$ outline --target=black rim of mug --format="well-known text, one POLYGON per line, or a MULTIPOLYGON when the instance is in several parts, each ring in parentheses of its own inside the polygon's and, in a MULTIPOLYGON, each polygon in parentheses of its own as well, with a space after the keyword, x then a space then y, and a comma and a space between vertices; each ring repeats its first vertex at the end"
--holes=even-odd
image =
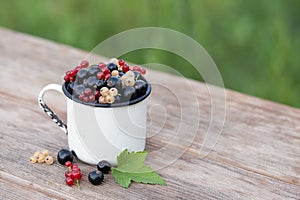
POLYGON ((104 104, 88 102, 83 102, 81 101, 77 98, 73 98, 73 96, 68 92, 66 86, 67 88, 67 84, 65 81, 63 85, 62 84, 62 89, 65 95, 70 99, 78 103, 94 107, 100 107, 107 108, 116 107, 120 107, 132 105, 140 102, 147 98, 150 95, 151 91, 151 86, 147 81, 147 89, 146 93, 142 96, 135 99, 131 100, 127 102, 123 102, 110 104, 104 104))

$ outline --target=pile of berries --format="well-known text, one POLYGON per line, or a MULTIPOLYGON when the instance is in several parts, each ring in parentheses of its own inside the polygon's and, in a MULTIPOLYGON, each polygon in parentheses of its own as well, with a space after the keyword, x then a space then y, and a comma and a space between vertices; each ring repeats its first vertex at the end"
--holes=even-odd
POLYGON ((97 165, 97 170, 90 172, 88 178, 90 182, 94 185, 99 185, 103 182, 104 178, 104 174, 108 174, 110 172, 111 168, 111 167, 110 163, 104 160, 101 160, 97 165))
POLYGON ((71 70, 66 72, 66 74, 64 78, 67 90, 73 97, 81 101, 81 102, 90 103, 111 104, 115 103, 126 102, 133 100, 146 94, 149 84, 142 75, 146 75, 146 70, 143 68, 135 65, 132 69, 126 64, 124 60, 120 60, 113 58, 106 64, 101 62, 97 65, 89 65, 89 62, 85 60, 78 66, 71 70))
POLYGON ((35 152, 33 156, 30 157, 29 161, 32 163, 45 163, 49 165, 52 165, 54 163, 54 159, 53 157, 49 155, 49 151, 47 150, 43 150, 42 152, 38 151, 35 152))
MULTIPOLYGON (((74 158, 72 152, 66 149, 61 149, 58 153, 57 158, 60 164, 64 165, 67 167, 67 171, 65 173, 66 180, 65 180, 67 185, 69 186, 76 185, 80 190, 79 183, 82 177, 81 171, 78 165, 72 163, 74 158)), ((111 166, 109 162, 102 160, 97 165, 97 170, 90 172, 88 176, 89 181, 94 185, 99 185, 103 182, 104 178, 104 174, 108 174, 111 170, 111 166)))
POLYGON ((80 186, 79 183, 82 177, 81 171, 78 165, 77 164, 73 164, 69 161, 68 160, 65 164, 66 168, 67 166, 67 171, 65 173, 66 180, 65 180, 67 185, 69 186, 76 185, 80 190, 80 186))

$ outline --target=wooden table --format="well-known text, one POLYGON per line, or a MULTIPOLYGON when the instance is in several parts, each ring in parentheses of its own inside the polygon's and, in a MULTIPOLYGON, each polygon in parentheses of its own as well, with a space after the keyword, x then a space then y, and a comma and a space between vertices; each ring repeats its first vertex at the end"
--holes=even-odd
MULTIPOLYGON (((226 90, 226 121, 213 119, 215 125, 225 123, 216 144, 207 156, 202 156, 200 149, 205 149, 202 143, 210 122, 210 97, 205 84, 199 82, 188 80, 195 92, 200 107, 189 106, 186 111, 191 114, 180 120, 180 110, 174 98, 158 86, 154 84, 153 91, 149 99, 149 110, 152 124, 148 129, 148 137, 146 148, 150 153, 146 162, 151 166, 160 166, 167 157, 174 157, 173 152, 182 151, 183 155, 157 172, 166 180, 168 186, 150 185, 132 183, 129 189, 125 189, 117 185, 111 175, 105 176, 105 183, 97 187, 88 183, 87 174, 96 168, 79 162, 84 176, 81 185, 80 192, 74 187, 67 187, 64 182, 64 172, 65 168, 57 163, 51 166, 44 164, 32 164, 27 160, 35 151, 47 149, 54 153, 67 146, 67 138, 59 129, 39 108, 37 102, 37 96, 42 87, 48 83, 62 83, 62 77, 65 71, 76 64, 86 56, 86 52, 64 45, 5 29, 0 29, 0 111, 1 115, 0 124, 0 199, 183 199, 300 199, 300 110, 295 108, 267 101, 228 90, 226 90), (171 140, 175 134, 179 134, 183 141, 190 138, 188 130, 196 125, 189 122, 196 118, 200 120, 191 144, 187 147, 171 140), (162 155, 154 153, 170 143, 169 150, 162 155), (179 121, 184 131, 177 132, 179 121), (194 115, 194 110, 200 110, 200 116, 194 115), (159 132, 158 127, 163 127, 159 132)), ((153 83, 163 80, 166 87, 171 91, 175 91, 182 96, 178 97, 185 103, 190 102, 189 91, 183 85, 185 80, 181 78, 155 71, 150 71, 147 78, 153 83)), ((63 96, 54 92, 46 96, 47 100, 51 106, 56 108, 56 113, 66 120, 65 101, 63 96)))

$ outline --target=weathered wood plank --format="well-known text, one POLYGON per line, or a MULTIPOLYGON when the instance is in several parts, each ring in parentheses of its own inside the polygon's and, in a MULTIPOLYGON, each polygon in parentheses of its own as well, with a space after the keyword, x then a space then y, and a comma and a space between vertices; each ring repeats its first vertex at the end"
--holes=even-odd
MULTIPOLYGON (((149 101, 149 122, 147 148, 150 152, 148 163, 155 167, 165 164, 165 160, 155 153, 164 146, 168 146, 171 151, 166 152, 165 157, 171 157, 173 152, 185 152, 179 159, 158 172, 167 180, 168 187, 134 184, 127 190, 116 185, 111 177, 107 176, 105 184, 100 187, 95 187, 87 183, 86 174, 95 167, 82 164, 84 175, 81 191, 65 186, 63 178, 64 168, 56 163, 52 166, 31 164, 26 160, 35 150, 48 149, 53 152, 67 146, 67 139, 39 108, 36 102, 38 92, 47 82, 62 83, 62 75, 70 66, 74 65, 86 56, 86 52, 30 36, 3 29, 0 29, 0 67, 2 71, 0 75, 0 160, 1 181, 0 186, 0 196, 12 199, 22 196, 30 195, 32 191, 36 191, 38 196, 29 196, 33 198, 66 198, 66 194, 75 198, 92 199, 96 198, 103 199, 111 198, 118 199, 165 198, 204 199, 253 199, 262 197, 266 199, 300 199, 300 155, 300 110, 226 90, 227 98, 227 115, 223 130, 217 144, 207 157, 202 158, 201 148, 207 149, 202 143, 210 122, 211 106, 209 94, 205 84, 188 80, 196 94, 196 98, 199 103, 199 109, 195 109, 196 102, 191 102, 187 93, 189 87, 184 79, 154 71, 149 71, 148 79, 154 83, 154 89, 149 101), (185 106, 184 111, 189 114, 181 119, 179 103, 176 96, 165 95, 175 91, 180 97, 181 104, 191 106, 185 106), (180 123, 186 132, 178 132, 184 136, 196 136, 192 141, 189 137, 180 137, 181 141, 176 140, 170 144, 179 128, 180 123), (193 124, 195 118, 200 119, 198 124, 193 124), (6 193, 13 188, 19 188, 11 193, 6 193), (167 85, 166 89, 158 84, 167 85), (185 146, 193 141, 190 147, 185 146)), ((64 98, 53 93, 47 96, 50 105, 55 107, 58 114, 65 119, 65 109, 64 98)), ((222 123, 221 117, 213 122, 217 124, 222 123)))

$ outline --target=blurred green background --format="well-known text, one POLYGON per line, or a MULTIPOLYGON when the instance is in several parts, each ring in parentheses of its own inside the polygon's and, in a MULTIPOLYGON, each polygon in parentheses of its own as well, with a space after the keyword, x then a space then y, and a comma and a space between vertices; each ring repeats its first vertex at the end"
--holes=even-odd
MULTIPOLYGON (((46 38, 90 51, 101 41, 117 33, 133 28, 147 26, 155 26, 173 29, 184 33, 198 41, 208 52, 216 63, 222 75, 226 87, 249 94, 298 107, 300 107, 300 78, 299 56, 300 48, 300 0, 294 0, 196 0, 192 1, 180 0, 135 0, 125 1, 103 0, 47 0, 43 1, 33 0, 0 0, 0 25, 19 31, 46 38)), ((170 53, 156 50, 143 50, 126 54, 123 58, 138 63, 156 62, 166 64, 175 68, 187 77, 199 79, 186 61, 170 53)))

